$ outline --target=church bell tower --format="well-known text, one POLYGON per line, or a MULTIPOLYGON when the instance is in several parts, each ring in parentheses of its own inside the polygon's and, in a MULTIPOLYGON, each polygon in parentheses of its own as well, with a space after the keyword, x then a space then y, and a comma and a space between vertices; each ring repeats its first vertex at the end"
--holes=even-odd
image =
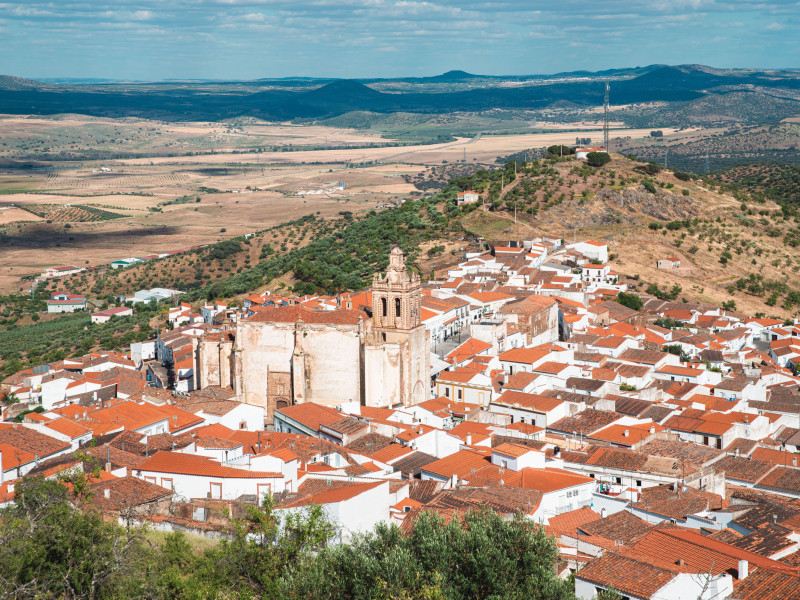
POLYGON ((418 274, 409 271, 405 265, 403 251, 396 245, 390 252, 390 262, 385 276, 375 273, 373 280, 372 292, 373 320, 374 326, 380 329, 411 330, 421 325, 421 283, 418 274))
POLYGON ((370 341, 365 348, 365 402, 368 406, 385 407, 410 406, 428 399, 430 385, 430 348, 426 329, 421 318, 422 289, 420 277, 406 267, 402 250, 396 246, 390 251, 389 264, 385 274, 374 274, 372 290, 372 317, 370 341))

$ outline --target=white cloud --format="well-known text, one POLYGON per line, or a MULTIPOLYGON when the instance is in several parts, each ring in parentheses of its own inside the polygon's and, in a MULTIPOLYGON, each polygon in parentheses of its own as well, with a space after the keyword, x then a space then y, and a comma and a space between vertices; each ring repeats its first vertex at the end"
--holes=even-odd
POLYGON ((772 22, 764 28, 768 31, 780 31, 786 28, 787 27, 783 24, 775 22, 772 22))
POLYGON ((265 20, 265 15, 262 13, 249 13, 244 16, 244 20, 251 22, 261 22, 265 20))

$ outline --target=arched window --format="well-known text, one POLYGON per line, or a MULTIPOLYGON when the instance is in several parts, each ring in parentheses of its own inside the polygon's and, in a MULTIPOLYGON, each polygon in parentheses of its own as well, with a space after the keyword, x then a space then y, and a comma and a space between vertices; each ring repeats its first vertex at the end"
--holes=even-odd
POLYGON ((401 302, 400 298, 395 298, 395 316, 398 318, 402 317, 401 316, 401 302))
POLYGON ((387 316, 387 299, 385 298, 381 298, 381 302, 382 316, 385 317, 387 316))

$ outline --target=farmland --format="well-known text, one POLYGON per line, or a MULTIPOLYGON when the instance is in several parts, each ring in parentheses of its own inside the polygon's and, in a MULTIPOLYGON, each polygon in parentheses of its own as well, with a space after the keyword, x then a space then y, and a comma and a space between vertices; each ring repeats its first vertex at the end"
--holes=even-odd
MULTIPOLYGON (((600 140, 601 131, 582 128, 502 135, 475 134, 436 143, 417 143, 392 137, 385 131, 308 124, 272 123, 244 117, 224 122, 168 122, 135 118, 113 119, 75 115, 47 117, 0 116, 0 203, 0 292, 29 289, 23 277, 35 275, 48 267, 66 264, 101 266, 117 259, 155 254, 219 241, 265 229, 308 215, 335 220, 343 211, 358 215, 442 188, 450 177, 484 168, 495 168, 498 156, 557 143, 573 143, 578 136, 600 140)), ((431 126, 463 129, 491 124, 486 116, 466 115, 423 120, 431 126)), ((649 135, 649 130, 630 130, 625 133, 633 137, 649 135)), ((502 115, 493 119, 497 123, 520 118, 502 115)))

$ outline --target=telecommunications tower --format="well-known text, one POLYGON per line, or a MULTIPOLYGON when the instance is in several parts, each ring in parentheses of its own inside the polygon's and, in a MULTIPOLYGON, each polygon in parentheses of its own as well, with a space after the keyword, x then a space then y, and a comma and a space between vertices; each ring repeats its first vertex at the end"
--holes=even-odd
POLYGON ((609 144, 609 102, 610 86, 608 82, 606 82, 605 87, 604 110, 604 123, 603 127, 604 141, 604 147, 606 152, 610 153, 609 144))

